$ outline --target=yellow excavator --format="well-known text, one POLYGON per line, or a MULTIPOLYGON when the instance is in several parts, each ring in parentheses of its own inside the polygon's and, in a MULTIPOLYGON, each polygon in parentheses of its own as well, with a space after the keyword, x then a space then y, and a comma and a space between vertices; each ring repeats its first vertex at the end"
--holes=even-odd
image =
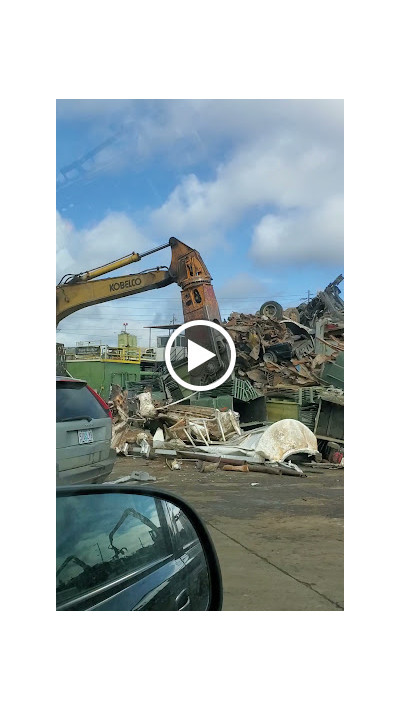
MULTIPOLYGON (((168 243, 155 248, 141 254, 134 252, 122 258, 104 265, 98 268, 75 274, 64 275, 56 287, 56 320, 57 324, 67 316, 81 309, 89 306, 167 286, 172 283, 176 283, 180 286, 184 321, 209 320, 221 325, 221 318, 218 304, 211 282, 212 278, 199 252, 172 236, 168 243), (99 278, 105 274, 135 262, 168 246, 171 247, 172 256, 169 268, 164 266, 124 276, 104 278, 99 278)), ((220 369, 226 367, 227 357, 225 339, 219 339, 214 329, 198 327, 190 332, 203 347, 213 350, 217 356, 217 363, 208 365, 208 375, 212 378, 220 369)))
POLYGON ((172 236, 168 243, 141 254, 134 252, 122 258, 91 270, 74 275, 68 274, 62 277, 56 289, 56 324, 64 318, 80 309, 107 301, 164 287, 174 282, 181 286, 184 321, 203 319, 221 322, 220 312, 213 288, 211 284, 212 279, 199 253, 172 236), (102 275, 138 261, 147 256, 163 249, 171 246, 172 256, 170 267, 158 267, 158 268, 124 276, 99 279, 102 275))

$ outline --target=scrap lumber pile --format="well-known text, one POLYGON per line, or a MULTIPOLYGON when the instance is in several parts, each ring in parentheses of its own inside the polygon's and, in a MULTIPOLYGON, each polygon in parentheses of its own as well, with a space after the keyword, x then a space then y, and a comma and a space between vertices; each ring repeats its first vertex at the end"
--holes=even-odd
POLYGON ((123 391, 120 386, 113 385, 110 397, 109 404, 113 418, 117 422, 121 421, 125 421, 128 417, 128 410, 127 391, 125 390, 123 391))
POLYGON ((188 405, 177 404, 169 407, 159 408, 158 413, 158 419, 163 426, 166 441, 179 440, 194 445, 198 443, 206 445, 216 441, 225 442, 234 436, 241 433, 237 414, 230 410, 223 412, 213 408, 188 405))
POLYGON ((239 377, 248 379, 261 394, 267 394, 270 389, 280 385, 304 387, 320 384, 319 374, 324 363, 335 360, 337 351, 333 354, 316 354, 314 348, 314 340, 303 326, 293 321, 280 322, 269 317, 233 312, 224 327, 231 336, 235 344, 237 354, 236 373, 239 377))
MULTIPOLYGON (((226 442, 235 435, 241 434, 238 415, 230 410, 224 412, 211 408, 180 404, 157 406, 152 400, 151 393, 140 393, 137 397, 138 404, 136 416, 129 417, 126 391, 116 388, 109 403, 113 417, 112 437, 111 446, 119 453, 127 455, 132 453, 137 446, 146 447, 145 442, 153 446, 153 438, 148 430, 143 429, 152 422, 160 428, 161 437, 166 443, 182 446, 189 444, 193 446, 200 444, 209 444, 213 442, 226 442)), ((159 436, 157 442, 162 446, 159 436)))

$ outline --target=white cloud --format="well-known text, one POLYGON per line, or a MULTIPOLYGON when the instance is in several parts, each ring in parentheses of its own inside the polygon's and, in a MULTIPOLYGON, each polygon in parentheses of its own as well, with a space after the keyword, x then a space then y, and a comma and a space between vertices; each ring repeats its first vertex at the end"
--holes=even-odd
POLYGON ((65 273, 75 273, 74 270, 75 261, 71 254, 70 250, 71 248, 70 243, 73 238, 74 230, 72 223, 65 219, 57 212, 56 215, 56 268, 57 282, 65 273))
MULTIPOLYGON (((92 128, 93 146, 118 132, 118 143, 107 149, 108 157, 106 162, 109 170, 135 165, 153 156, 163 157, 171 163, 174 168, 194 166, 200 160, 206 160, 212 164, 215 160, 215 151, 223 140, 227 151, 231 145, 240 148, 263 137, 272 148, 282 136, 293 136, 297 141, 308 140, 342 144, 343 124, 343 101, 330 100, 172 100, 168 101, 128 100, 62 100, 57 102, 57 114, 60 119, 77 119, 87 122, 92 128)), ((96 156, 96 165, 101 162, 100 156, 96 156)))
POLYGON ((340 262, 343 258, 343 197, 332 197, 313 209, 303 211, 294 215, 282 216, 268 214, 264 216, 255 228, 250 253, 255 262, 262 264, 268 264, 272 262, 297 263, 319 263, 340 262))
MULTIPOLYGON (((123 213, 111 213, 89 229, 77 230, 71 221, 65 219, 57 212, 56 230, 57 250, 57 282, 65 273, 77 273, 100 266, 104 264, 122 257, 134 251, 140 253, 156 246, 152 240, 148 239, 129 217, 123 213)), ((121 271, 117 271, 113 274, 118 275, 121 271)))
POLYGON ((171 194, 165 203, 158 209, 154 210, 150 217, 150 223, 154 232, 163 233, 175 236, 189 244, 195 244, 197 248, 206 249, 216 245, 224 247, 223 231, 229 221, 223 210, 223 205, 217 205, 213 195, 213 184, 202 183, 195 175, 189 175, 184 178, 171 194))
POLYGON ((195 165, 202 160, 215 171, 213 177, 202 181, 195 172, 186 171, 165 201, 149 215, 149 230, 177 236, 206 250, 216 245, 221 248, 228 247, 227 232, 252 210, 264 208, 274 213, 305 209, 309 212, 322 209, 323 204, 333 196, 342 194, 343 186, 343 101, 197 101, 135 102, 129 105, 130 112, 135 112, 135 120, 126 122, 125 151, 126 158, 133 152, 144 160, 156 154, 170 160, 175 168, 195 165), (214 162, 222 140, 225 158, 218 163, 214 162))
POLYGON ((168 233, 173 233, 203 248, 218 244, 222 248, 226 243, 225 238, 227 230, 234 227, 250 210, 269 207, 270 212, 280 212, 305 210, 315 222, 322 218, 317 215, 324 212, 324 205, 331 200, 331 196, 342 192, 342 152, 318 140, 298 140, 291 136, 283 136, 271 146, 269 140, 261 139, 237 151, 229 161, 218 166, 215 180, 201 181, 193 174, 184 177, 162 206, 153 212, 150 221, 155 230, 166 229, 168 233))
POLYGON ((154 153, 173 144, 175 159, 177 147, 180 152, 186 153, 190 144, 193 155, 197 157, 202 151, 212 152, 216 143, 223 139, 230 142, 232 146, 245 146, 251 141, 256 142, 263 137, 272 147, 280 137, 286 135, 315 140, 341 141, 343 129, 343 101, 324 101, 220 100, 209 100, 155 102, 153 112, 147 110, 140 118, 140 102, 135 103, 136 112, 134 126, 141 138, 142 144, 154 153))

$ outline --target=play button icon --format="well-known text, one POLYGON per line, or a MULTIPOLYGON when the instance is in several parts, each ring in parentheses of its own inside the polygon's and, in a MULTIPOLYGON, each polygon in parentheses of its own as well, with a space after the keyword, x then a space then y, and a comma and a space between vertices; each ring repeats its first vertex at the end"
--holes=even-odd
POLYGON ((234 343, 231 337, 220 324, 205 320, 194 320, 183 324, 174 331, 169 338, 165 350, 165 360, 168 371, 172 378, 183 388, 194 391, 202 391, 214 390, 224 383, 232 374, 235 366, 236 358, 236 352, 234 343), (188 379, 185 380, 177 374, 171 362, 171 349, 176 339, 183 331, 186 335, 187 341, 187 367, 188 379), (204 347, 209 344, 211 348, 204 347))
POLYGON ((188 372, 190 372, 194 369, 200 366, 208 361, 212 358, 216 358, 216 354, 212 352, 191 340, 188 338, 188 372))

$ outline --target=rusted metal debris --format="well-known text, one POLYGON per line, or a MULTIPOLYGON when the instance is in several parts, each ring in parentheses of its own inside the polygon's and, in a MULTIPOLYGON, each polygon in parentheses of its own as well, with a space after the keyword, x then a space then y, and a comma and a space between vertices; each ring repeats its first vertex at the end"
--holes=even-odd
POLYGON ((241 465, 236 465, 226 464, 221 468, 225 471, 231 471, 248 472, 250 471, 247 463, 245 463, 241 465))
POLYGON ((236 362, 236 375, 241 378, 247 378, 260 393, 268 395, 270 389, 281 386, 310 387, 321 383, 320 373, 323 365, 327 362, 333 362, 343 347, 336 330, 334 336, 326 336, 326 344, 332 347, 334 353, 315 353, 315 339, 312 330, 288 318, 281 321, 268 317, 258 315, 233 312, 224 326, 234 341, 237 355, 236 362))
POLYGON ((253 463, 252 457, 240 456, 236 457, 231 455, 227 456, 223 455, 214 455, 211 453, 199 452, 198 450, 194 451, 189 448, 186 450, 178 450, 177 455, 183 460, 195 457, 200 461, 211 463, 213 462, 217 468, 224 469, 226 465, 241 466, 246 465, 249 472, 259 472, 277 475, 285 475, 299 477, 306 477, 307 475, 296 465, 285 463, 271 463, 267 461, 264 463, 253 463))

